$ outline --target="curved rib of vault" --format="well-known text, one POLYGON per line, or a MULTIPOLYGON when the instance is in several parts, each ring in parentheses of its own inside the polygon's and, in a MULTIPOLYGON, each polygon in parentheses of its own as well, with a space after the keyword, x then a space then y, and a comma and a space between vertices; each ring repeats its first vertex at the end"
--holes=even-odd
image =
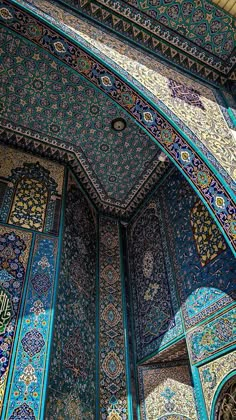
MULTIPOLYGON (((8 11, 1 15, 3 23, 9 28, 19 33, 40 47, 45 49, 58 59, 75 70, 101 90, 128 112, 170 158, 186 177, 210 211, 233 250, 235 235, 234 205, 230 193, 233 195, 230 182, 233 177, 233 166, 222 169, 222 160, 220 166, 216 163, 219 158, 217 154, 214 167, 210 161, 213 146, 213 140, 221 142, 223 135, 228 147, 228 152, 232 154, 234 140, 220 112, 214 114, 214 122, 212 111, 220 107, 209 95, 211 91, 203 86, 206 92, 205 98, 195 89, 196 83, 189 79, 190 84, 187 88, 185 102, 188 102, 188 97, 194 94, 195 98, 190 121, 186 118, 191 107, 185 108, 181 118, 186 120, 189 135, 198 125, 202 143, 201 148, 181 130, 179 120, 177 126, 175 122, 176 119, 172 110, 172 118, 166 115, 163 118, 163 111, 153 102, 153 95, 149 92, 152 85, 154 96, 158 97, 157 91, 161 86, 154 74, 151 65, 145 69, 143 64, 140 72, 135 61, 130 59, 126 53, 125 44, 123 44, 123 52, 114 37, 114 44, 119 50, 110 47, 106 48, 105 43, 109 42, 107 34, 103 42, 97 40, 100 33, 96 33, 95 28, 90 25, 90 36, 86 32, 89 27, 82 27, 82 20, 78 23, 82 29, 78 36, 83 37, 91 48, 78 46, 78 40, 68 40, 68 35, 62 35, 62 29, 65 33, 65 24, 56 30, 49 27, 55 26, 54 17, 47 15, 24 1, 18 2, 4 1, 2 8, 8 11), (211 115, 211 120, 205 121, 206 126, 203 130, 198 121, 205 114, 209 102, 213 104, 208 111, 211 115), (20 3, 31 8, 31 13, 37 16, 37 20, 25 11, 19 14, 19 9, 12 3, 20 3), (133 78, 121 71, 120 59, 123 54, 122 67, 131 73, 133 78), (209 140, 207 145, 211 153, 207 153, 202 140, 204 136, 209 140), (39 20, 37 14, 47 20, 47 26, 39 20), (103 49, 103 59, 97 51, 98 47, 103 49), (210 131, 210 140, 206 133, 206 128, 210 131), (30 31, 30 27, 37 28, 36 32, 30 31), (140 93, 140 81, 144 87, 140 93), (107 58, 104 66, 104 51, 107 58), (112 60, 115 68, 111 70, 112 60), (148 96, 145 89, 149 89, 148 96), (132 66, 132 61, 137 67, 132 66), (217 138, 217 132, 221 134, 217 138)), ((57 9, 47 2, 36 2, 40 7, 47 8, 47 12, 54 13, 58 20, 68 21, 67 26, 75 32, 74 23, 74 17, 67 16, 61 9, 57 9)), ((172 78, 178 73, 172 73, 169 79, 170 97, 176 95, 178 100, 178 88, 181 84, 180 80, 172 78)), ((163 72, 162 64, 154 62, 159 68, 158 75, 163 72)), ((164 110, 168 111, 169 102, 164 110)), ((233 160, 225 158, 229 163, 233 160)), ((177 101, 176 111, 179 106, 177 101)), ((132 47, 128 50, 132 52, 132 47)), ((142 56, 140 60, 142 65, 142 56)))

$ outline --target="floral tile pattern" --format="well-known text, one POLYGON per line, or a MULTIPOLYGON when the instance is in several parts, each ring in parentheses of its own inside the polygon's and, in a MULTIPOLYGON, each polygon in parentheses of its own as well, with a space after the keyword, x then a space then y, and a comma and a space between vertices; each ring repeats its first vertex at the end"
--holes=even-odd
POLYGON ((139 369, 139 382, 141 405, 141 416, 142 420, 168 419, 183 420, 187 419, 196 420, 197 418, 193 388, 191 382, 189 368, 185 363, 173 364, 163 364, 158 365, 140 366, 139 369))
POLYGON ((65 222, 62 257, 58 291, 57 304, 49 377, 47 409, 46 414, 46 420, 64 418, 73 419, 94 419, 95 407, 95 280, 96 258, 96 227, 93 214, 86 199, 70 174, 68 185, 65 214, 65 222))
MULTIPOLYGON (((165 183, 157 189, 144 208, 140 212, 129 227, 128 243, 129 251, 129 261, 132 284, 132 296, 137 355, 138 360, 154 352, 160 352, 162 348, 183 334, 182 313, 186 329, 190 328, 214 314, 219 310, 235 302, 236 293, 235 276, 236 261, 233 255, 227 246, 205 207, 199 204, 198 197, 181 174, 175 171, 166 178, 165 183), (194 209, 194 222, 202 226, 207 226, 207 231, 192 229, 191 216, 192 209, 194 209), (209 251, 213 247, 214 253, 209 259, 209 251), (220 242, 224 245, 218 250, 217 246, 220 242), (206 236, 202 247, 202 234, 206 236), (216 232, 214 238, 212 242, 212 232, 216 232), (201 246, 196 246, 201 241, 201 246)), ((215 336, 209 344, 200 348, 201 337, 193 334, 191 340, 192 351, 194 360, 211 354, 233 342, 232 316, 226 322, 229 328, 220 327, 221 321, 217 325, 222 332, 222 337, 215 336)), ((206 330, 199 328, 200 336, 206 330)))
POLYGON ((181 3, 175 0, 149 0, 145 1, 139 0, 124 0, 128 3, 136 7, 141 11, 152 17, 164 25, 174 30, 185 37, 197 45, 226 60, 232 52, 235 45, 233 31, 233 18, 227 14, 221 9, 205 0, 194 2, 186 0, 181 3))
POLYGON ((110 45, 105 37, 106 42, 99 38, 99 32, 83 22, 82 20, 78 26, 78 19, 75 23, 71 16, 48 6, 48 2, 42 2, 42 7, 46 11, 56 15, 56 19, 40 10, 30 6, 34 13, 48 19, 65 32, 101 57, 105 54, 105 60, 118 70, 118 74, 124 76, 138 86, 141 92, 149 91, 147 97, 154 100, 167 114, 171 114, 171 120, 178 122, 179 126, 189 133, 191 139, 193 133, 195 146, 190 145, 166 120, 149 102, 134 90, 117 75, 72 42, 63 37, 25 12, 18 14, 16 6, 9 5, 6 0, 2 0, 2 9, 1 17, 5 25, 23 35, 44 49, 91 82, 116 102, 137 120, 162 146, 172 157, 176 163, 195 185, 199 193, 207 202, 233 244, 235 239, 235 231, 234 208, 231 197, 195 150, 196 147, 204 150, 205 159, 213 161, 216 167, 221 167, 220 171, 227 180, 229 187, 234 177, 233 155, 234 145, 234 139, 220 110, 215 92, 175 71, 177 79, 184 77, 184 83, 191 88, 197 85, 201 94, 201 102, 205 98, 207 102, 206 110, 190 106, 185 102, 180 107, 175 97, 174 103, 171 93, 167 93, 166 84, 172 72, 168 67, 169 76, 162 83, 162 65, 158 63, 159 72, 156 72, 157 61, 150 62, 150 72, 147 78, 146 72, 139 74, 143 66, 138 66, 139 70, 135 69, 135 79, 130 71, 136 64, 137 57, 140 57, 140 63, 148 57, 129 47, 127 57, 124 53, 123 44, 112 47, 113 43, 119 42, 112 37, 110 45), (228 145, 221 154, 215 155, 215 145, 218 138, 220 147, 228 145), (37 36, 27 30, 32 26, 37 28, 37 36), (163 88, 165 92, 163 100, 159 99, 159 93, 163 88), (202 183, 202 175, 208 179, 207 185, 202 183), (124 67, 131 64, 129 76, 124 67), (205 128, 210 124, 210 129, 206 132, 212 136, 206 136, 205 128), (76 31, 67 25, 76 24, 76 31), (194 115, 191 120, 186 121, 186 116, 194 115), (178 114, 183 108, 184 113, 180 118, 178 114), (170 104, 165 102, 167 97, 171 98, 170 104), (209 118, 207 124, 203 123, 205 117, 209 118), (200 130, 199 135, 194 134, 196 130, 200 130), (151 70, 153 65, 156 70, 151 70), (199 113, 200 120, 196 117, 199 113), (212 118, 214 114, 214 125, 212 118), (182 117, 184 123, 180 122, 182 117))
POLYGON ((226 244, 222 235, 215 223, 212 222, 212 218, 204 205, 201 200, 198 200, 191 210, 191 224, 198 254, 201 261, 201 265, 204 266, 217 257, 222 251, 226 250, 226 244))
POLYGON ((130 273, 132 281, 132 297, 138 360, 143 358, 153 351, 160 350, 163 346, 168 344, 183 333, 183 329, 180 311, 178 305, 177 297, 166 237, 163 225, 160 200, 157 193, 146 207, 134 221, 129 229, 129 251, 130 273))
POLYGON ((208 357, 229 346, 234 345, 236 336, 236 307, 223 314, 218 315, 215 319, 207 323, 203 324, 192 330, 187 335, 187 339, 189 351, 192 363, 198 362, 208 357))
MULTIPOLYGON (((204 152, 212 163, 220 165, 221 171, 225 170, 232 179, 236 180, 234 155, 235 139, 233 134, 229 129, 226 119, 227 107, 216 89, 187 75, 176 69, 176 67, 157 60, 150 55, 110 34, 105 32, 96 26, 62 9, 55 3, 44 0, 32 0, 26 3, 22 0, 20 2, 26 5, 37 14, 53 23, 57 28, 62 30, 76 41, 95 52, 102 59, 118 71, 124 78, 129 80, 150 98, 173 122, 177 123, 178 127, 204 152), (196 101, 192 94, 190 103, 182 91, 197 92, 202 107, 196 107, 196 101), (170 87, 172 79, 181 89, 181 96, 174 95, 170 87)), ((127 109, 130 113, 132 101, 128 101, 125 94, 127 109)), ((105 91, 114 97, 114 90, 106 87, 105 91)), ((126 102, 122 100, 121 104, 126 102)))
POLYGON ((205 400, 208 416, 210 416, 211 409, 214 396, 218 386, 221 382, 230 372, 235 371, 236 361, 236 350, 204 365, 199 368, 199 373, 205 400))
POLYGON ((2 410, 3 401, 9 369, 9 364, 12 353, 12 349, 17 325, 23 290, 28 259, 30 250, 32 235, 31 233, 15 229, 8 227, 0 226, 0 297, 1 301, 0 320, 0 407, 0 413, 2 410))
POLYGON ((49 354, 49 338, 53 305, 53 299, 55 283, 55 271, 58 242, 56 238, 50 238, 46 236, 37 236, 35 243, 32 263, 29 281, 26 290, 26 299, 20 329, 18 346, 16 350, 16 357, 12 372, 11 383, 7 404, 5 418, 15 419, 24 418, 39 419, 42 415, 42 399, 44 396, 44 385, 47 373, 46 364, 49 354), (40 284, 42 278, 48 277, 50 286, 47 290, 35 287, 37 277, 37 284, 40 284))
POLYGON ((208 252, 212 244, 211 238, 214 231, 217 245, 220 241, 224 243, 223 236, 220 240, 220 234, 215 228, 213 219, 207 215, 207 210, 200 205, 197 196, 185 180, 182 175, 175 172, 163 186, 159 194, 161 198, 163 213, 163 221, 169 240, 170 249, 176 277, 178 291, 186 328, 188 329, 235 301, 236 293, 235 275, 236 263, 235 259, 231 251, 226 244, 219 249, 215 245, 215 255, 213 259, 209 258, 208 252), (203 224, 207 220, 209 234, 206 232, 206 238, 210 243, 210 247, 202 246, 197 246, 201 240, 202 234, 201 230, 197 231, 192 229, 191 218, 192 209, 194 209, 194 221, 203 224), (207 263, 202 265, 202 261, 207 263))
POLYGON ((100 253, 99 257, 100 267, 99 304, 100 323, 99 324, 99 347, 100 381, 100 418, 111 420, 128 420, 127 384, 126 371, 125 338, 123 311, 120 251, 119 230, 117 222, 105 217, 100 217, 100 253))
POLYGON ((0 144, 0 182, 4 187, 0 193, 0 221, 30 229, 56 234, 59 230, 62 188, 64 173, 64 167, 44 159, 17 151, 17 153, 13 150, 0 144), (55 180, 52 176, 55 176, 55 180))
MULTIPOLYGON (((64 3, 88 15, 93 17, 107 27, 131 40, 162 57, 169 59, 184 68, 207 79, 220 83, 225 83, 225 76, 233 68, 234 55, 233 46, 235 45, 234 36, 233 18, 217 7, 204 0, 195 4, 188 0, 181 3, 174 0, 156 0, 152 1, 130 0, 99 0, 95 3, 91 0, 65 0, 64 3), (222 48, 225 41, 226 51, 222 48)), ((35 0, 27 0, 31 2, 35 0)))
POLYGON ((108 98, 102 93, 97 91, 82 78, 74 73, 69 69, 60 65, 45 52, 39 52, 37 47, 29 44, 21 38, 16 38, 5 32, 6 42, 3 63, 5 68, 4 81, 5 88, 2 97, 3 108, 2 116, 9 119, 14 124, 30 128, 44 135, 50 134, 60 147, 66 143, 66 147, 77 154, 86 171, 90 171, 93 182, 99 185, 100 195, 121 204, 126 204, 143 184, 153 173, 160 163, 158 159, 160 150, 137 125, 108 98), (111 123, 114 118, 125 118, 127 125, 125 131, 117 132, 112 129, 111 123), (17 48, 14 55, 12 49, 12 42, 17 48), (9 86, 15 84, 13 93, 9 86))

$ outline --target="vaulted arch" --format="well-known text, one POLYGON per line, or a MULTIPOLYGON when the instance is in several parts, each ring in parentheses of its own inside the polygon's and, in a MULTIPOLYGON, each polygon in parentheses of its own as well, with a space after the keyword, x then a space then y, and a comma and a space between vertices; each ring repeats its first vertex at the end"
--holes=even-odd
MULTIPOLYGON (((235 224, 236 226, 232 186, 229 174, 225 172, 212 154, 207 151, 199 140, 194 143, 190 137, 191 131, 185 123, 181 126, 179 118, 175 118, 168 108, 156 101, 154 95, 143 86, 135 78, 135 73, 131 76, 120 67, 107 53, 101 54, 88 37, 84 36, 84 42, 73 26, 73 19, 71 23, 71 27, 61 24, 60 28, 55 26, 54 18, 48 10, 48 15, 31 5, 30 14, 22 0, 19 8, 18 2, 4 0, 0 7, 0 15, 2 23, 11 30, 26 38, 40 48, 45 50, 58 60, 75 71, 114 101, 127 113, 133 118, 136 122, 163 151, 185 176, 209 210, 212 216, 224 234, 232 249, 236 248, 235 224)), ((203 109, 204 105, 197 91, 188 86, 185 92, 177 82, 171 78, 170 89, 173 95, 180 96, 184 94, 186 101, 194 102, 195 109, 203 109)), ((58 10, 57 15, 59 23, 61 17, 58 10)), ((40 2, 45 8, 46 2, 40 2)))

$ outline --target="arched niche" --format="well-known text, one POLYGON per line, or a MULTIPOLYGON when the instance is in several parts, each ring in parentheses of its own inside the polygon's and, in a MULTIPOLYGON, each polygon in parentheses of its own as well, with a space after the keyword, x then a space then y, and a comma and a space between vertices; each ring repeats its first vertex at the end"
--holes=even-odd
POLYGON ((235 217, 235 209, 231 187, 224 181, 221 171, 214 166, 205 152, 184 133, 174 119, 165 113, 153 100, 153 95, 141 89, 135 81, 127 75, 122 74, 119 67, 109 59, 104 60, 91 43, 87 42, 86 46, 80 42, 76 36, 73 38, 71 33, 63 29, 63 25, 59 28, 55 26, 54 19, 41 13, 34 6, 29 12, 25 6, 18 6, 6 1, 0 10, 1 20, 5 26, 26 38, 71 68, 107 95, 132 117, 136 122, 163 151, 184 175, 207 207, 215 221, 223 233, 233 252, 236 248, 235 217))
POLYGON ((0 220, 4 222, 29 229, 58 233, 58 215, 60 212, 61 198, 58 192, 58 186, 55 180, 50 176, 50 172, 38 162, 35 163, 25 163, 21 166, 13 168, 9 177, 5 182, 5 192, 3 196, 2 211, 0 216, 0 220))
POLYGON ((234 371, 224 379, 218 388, 214 398, 214 403, 212 409, 211 420, 234 420, 236 417, 236 371, 234 371))

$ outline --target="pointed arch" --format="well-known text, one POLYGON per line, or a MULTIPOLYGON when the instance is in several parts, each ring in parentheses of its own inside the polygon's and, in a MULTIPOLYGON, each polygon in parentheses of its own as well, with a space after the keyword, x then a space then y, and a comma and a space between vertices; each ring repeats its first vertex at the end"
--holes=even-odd
POLYGON ((233 191, 224 180, 219 170, 213 166, 209 159, 197 144, 193 144, 189 137, 183 133, 179 126, 153 102, 152 96, 141 90, 128 76, 124 77, 117 65, 112 65, 111 60, 102 58, 91 43, 89 48, 71 37, 61 28, 56 28, 52 23, 53 19, 38 16, 37 9, 26 10, 28 6, 18 5, 16 1, 3 0, 0 9, 0 16, 3 24, 46 51, 79 74, 103 92, 131 116, 136 122, 162 150, 185 176, 197 193, 210 212, 213 218, 223 233, 232 250, 236 255, 236 228, 235 207, 233 199, 233 191))
MULTIPOLYGON (((235 392, 236 382, 236 371, 234 368, 234 370, 228 373, 219 384, 214 396, 212 404, 210 416, 210 420, 214 420, 217 419, 217 420, 221 417, 216 416, 218 413, 220 408, 220 404, 222 403, 224 395, 227 391, 227 395, 230 397, 230 396, 228 392, 230 387, 233 385, 235 392)), ((233 403, 234 407, 233 407, 235 410, 235 406, 236 402, 234 397, 234 399, 228 398, 228 402, 229 402, 233 403)))

